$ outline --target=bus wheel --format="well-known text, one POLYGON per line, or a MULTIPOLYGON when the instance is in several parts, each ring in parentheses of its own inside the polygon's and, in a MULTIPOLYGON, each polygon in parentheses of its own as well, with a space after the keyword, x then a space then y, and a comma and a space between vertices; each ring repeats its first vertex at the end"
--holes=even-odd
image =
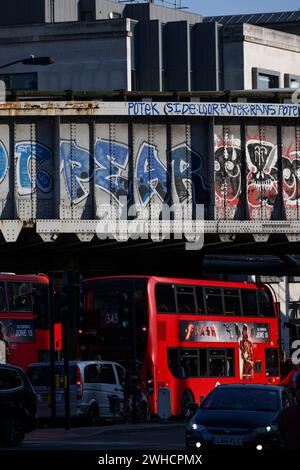
POLYGON ((183 417, 187 418, 191 418, 193 414, 192 411, 187 408, 188 404, 195 401, 193 394, 189 391, 187 389, 183 395, 181 405, 181 413, 183 417))
POLYGON ((98 407, 94 402, 90 407, 88 411, 87 420, 89 425, 91 426, 95 426, 98 424, 99 420, 99 409, 98 407))

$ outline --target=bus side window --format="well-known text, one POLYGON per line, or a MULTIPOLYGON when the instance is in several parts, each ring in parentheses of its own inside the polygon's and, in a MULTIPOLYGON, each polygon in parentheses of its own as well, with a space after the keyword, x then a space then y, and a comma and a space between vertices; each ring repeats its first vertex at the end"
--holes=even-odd
POLYGON ((205 294, 207 310, 207 314, 214 315, 223 315, 223 307, 221 291, 220 289, 212 288, 206 288, 205 290, 205 294))
POLYGON ((263 290, 258 290, 260 291, 257 291, 259 310, 260 316, 267 317, 273 317, 275 312, 274 311, 273 304, 270 296, 267 291, 263 290))
POLYGON ((225 311, 225 315, 230 315, 234 316, 241 315, 241 306, 240 302, 239 291, 235 289, 224 289, 224 299, 225 311))
POLYGON ((168 351, 168 363, 169 369, 175 377, 180 377, 179 360, 179 353, 178 349, 169 348, 168 351))
POLYGON ((197 377, 199 376, 198 367, 198 356, 197 349, 193 349, 189 350, 181 350, 180 353, 180 376, 183 377, 197 377))
POLYGON ((256 294, 256 290, 252 289, 241 289, 242 303, 243 312, 243 316, 258 316, 258 310, 256 294))
POLYGON ((9 309, 13 312, 32 312, 32 305, 31 288, 29 283, 23 282, 8 282, 7 285, 8 289, 9 305, 9 309))
POLYGON ((195 314, 196 310, 195 301, 194 288, 189 286, 188 287, 182 286, 178 286, 176 290, 177 292, 178 313, 189 314, 195 314))
POLYGON ((0 312, 5 312, 6 310, 6 299, 5 286, 3 282, 1 282, 0 285, 0 312))
POLYGON ((200 349, 199 350, 199 361, 200 373, 200 377, 206 377, 208 376, 208 372, 207 355, 207 349, 203 348, 202 348, 200 349))
POLYGON ((232 377, 235 375, 234 364, 234 349, 227 349, 226 352, 226 371, 225 375, 228 377, 232 377))
POLYGON ((174 286, 173 286, 169 284, 158 284, 155 288, 156 304, 156 308, 158 313, 174 313, 176 312, 175 301, 175 291, 174 286))
POLYGON ((224 350, 222 349, 215 349, 213 350, 209 350, 209 376, 214 377, 230 377, 234 376, 234 349, 228 349, 224 350))
POLYGON ((209 350, 209 376, 214 377, 224 377, 225 375, 226 359, 225 351, 223 350, 216 349, 214 350, 209 350))
POLYGON ((205 313, 204 302, 203 294, 203 290, 202 286, 196 286, 197 307, 197 314, 203 314, 205 313))

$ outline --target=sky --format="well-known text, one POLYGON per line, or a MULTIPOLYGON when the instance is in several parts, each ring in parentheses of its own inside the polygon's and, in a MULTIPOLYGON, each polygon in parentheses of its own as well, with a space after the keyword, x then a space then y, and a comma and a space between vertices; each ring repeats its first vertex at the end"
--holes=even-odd
POLYGON ((244 1, 232 0, 211 0, 207 1, 203 0, 182 0, 182 5, 189 7, 191 11, 203 14, 204 16, 237 14, 284 11, 296 10, 300 9, 300 0, 248 0, 244 1))

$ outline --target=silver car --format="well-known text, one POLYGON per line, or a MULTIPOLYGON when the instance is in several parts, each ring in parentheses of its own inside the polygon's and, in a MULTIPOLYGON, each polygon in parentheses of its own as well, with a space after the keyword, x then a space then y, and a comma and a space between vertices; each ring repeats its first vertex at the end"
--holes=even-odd
MULTIPOLYGON (((86 418, 91 425, 96 424, 99 418, 111 419, 122 417, 124 410, 124 402, 123 379, 125 374, 125 370, 120 364, 109 361, 70 361, 69 365, 70 373, 70 411, 71 417, 78 418, 86 418)), ((50 418, 51 414, 50 363, 35 363, 28 366, 28 375, 37 395, 37 411, 38 417, 43 419, 50 418)), ((56 395, 56 417, 64 417, 65 413, 64 384, 64 362, 55 362, 55 369, 56 395)))

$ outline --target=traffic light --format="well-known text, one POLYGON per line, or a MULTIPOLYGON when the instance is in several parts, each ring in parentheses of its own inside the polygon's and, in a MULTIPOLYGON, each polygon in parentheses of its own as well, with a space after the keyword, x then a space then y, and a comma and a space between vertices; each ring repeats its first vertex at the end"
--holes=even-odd
POLYGON ((80 303, 80 276, 78 272, 71 271, 69 272, 63 273, 60 286, 56 291, 54 296, 54 300, 55 322, 57 323, 65 321, 69 323, 70 328, 77 328, 79 323, 80 303))

